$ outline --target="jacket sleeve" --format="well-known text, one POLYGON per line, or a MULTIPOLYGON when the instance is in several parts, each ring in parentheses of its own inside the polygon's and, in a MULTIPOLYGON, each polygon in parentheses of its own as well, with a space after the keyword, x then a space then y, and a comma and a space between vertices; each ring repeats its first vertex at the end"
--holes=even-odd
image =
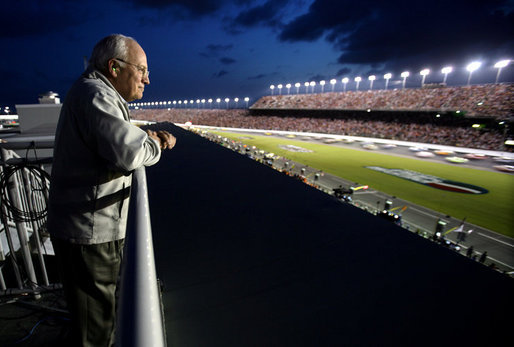
POLYGON ((161 153, 160 147, 157 142, 149 137, 146 132, 134 125, 124 118, 122 110, 124 106, 117 96, 104 91, 95 93, 90 104, 91 108, 88 113, 90 117, 90 127, 94 132, 98 154, 106 160, 111 165, 117 168, 128 172, 142 166, 149 166, 153 165, 159 161, 161 153))

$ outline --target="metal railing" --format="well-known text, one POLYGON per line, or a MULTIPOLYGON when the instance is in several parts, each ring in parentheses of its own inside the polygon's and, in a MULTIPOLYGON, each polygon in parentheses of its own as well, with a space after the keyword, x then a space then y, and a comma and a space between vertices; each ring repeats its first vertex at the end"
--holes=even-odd
POLYGON ((165 346, 166 342, 161 297, 156 275, 150 219, 145 168, 143 167, 135 170, 133 174, 125 246, 124 261, 122 267, 120 283, 120 295, 118 307, 118 319, 116 339, 116 344, 123 347, 138 346, 151 346, 156 347, 165 346))

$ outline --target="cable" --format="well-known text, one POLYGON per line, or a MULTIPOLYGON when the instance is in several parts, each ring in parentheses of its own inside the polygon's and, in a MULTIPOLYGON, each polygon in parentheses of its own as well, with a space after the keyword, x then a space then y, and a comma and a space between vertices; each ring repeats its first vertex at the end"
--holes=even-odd
POLYGON ((38 321, 32 328, 28 334, 24 337, 15 342, 15 344, 19 344, 25 341, 30 338, 33 334, 36 328, 42 323, 49 320, 54 319, 60 319, 65 321, 69 321, 69 319, 64 317, 54 316, 48 316, 38 321))
POLYGON ((0 174, 0 203, 6 207, 7 211, 7 216, 1 208, 0 213, 13 220, 16 222, 30 222, 39 220, 45 218, 47 214, 47 193, 50 181, 50 177, 48 173, 42 169, 36 166, 28 165, 24 163, 5 166, 4 169, 0 174), (38 210, 32 211, 26 211, 21 208, 14 206, 14 202, 10 199, 8 190, 11 177, 18 178, 18 182, 21 181, 20 176, 23 170, 28 170, 27 174, 29 179, 31 197, 26 197, 34 199, 37 198, 44 202, 43 206, 38 210))

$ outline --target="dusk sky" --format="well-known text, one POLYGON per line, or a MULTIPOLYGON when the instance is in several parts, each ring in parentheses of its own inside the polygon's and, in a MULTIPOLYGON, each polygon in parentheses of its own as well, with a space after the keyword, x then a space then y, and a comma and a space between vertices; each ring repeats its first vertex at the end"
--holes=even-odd
MULTIPOLYGON (((134 37, 146 51, 150 72, 150 83, 141 102, 211 98, 251 97, 251 104, 260 96, 270 94, 270 84, 327 80, 326 90, 330 90, 329 79, 338 78, 337 91, 342 89, 341 77, 349 77, 348 89, 355 88, 354 76, 362 76, 361 90, 369 87, 367 76, 376 74, 374 89, 384 88, 383 73, 393 73, 389 88, 401 87, 401 71, 410 71, 411 75, 407 80, 408 87, 420 86, 419 70, 427 67, 432 71, 426 78, 426 83, 442 82, 441 67, 452 65, 455 69, 448 77, 448 84, 465 84, 469 75, 465 65, 476 60, 483 62, 481 68, 472 74, 472 83, 494 83, 498 69, 492 67, 498 60, 514 58, 514 0, 434 0, 430 1, 376 0, 137 0, 72 0, 50 1, 22 0, 2 2, 2 28, 0 32, 1 61, 0 70, 3 80, 0 89, 0 107, 37 103, 38 94, 49 91, 57 92, 63 100, 69 87, 84 69, 84 56, 89 56, 95 43, 108 34, 119 33, 134 37)), ((514 62, 501 71, 500 81, 514 81, 514 62)))

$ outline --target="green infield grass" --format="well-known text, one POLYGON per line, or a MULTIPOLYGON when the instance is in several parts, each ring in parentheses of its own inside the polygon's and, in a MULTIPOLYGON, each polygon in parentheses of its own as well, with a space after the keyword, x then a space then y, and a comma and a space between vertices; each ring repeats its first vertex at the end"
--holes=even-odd
POLYGON ((344 148, 337 146, 305 142, 262 135, 251 135, 213 131, 209 131, 225 137, 258 147, 258 148, 351 181, 369 185, 373 189, 386 193, 459 219, 465 218, 469 222, 514 238, 514 176, 510 174, 477 169, 450 164, 437 163, 425 160, 389 155, 361 150, 344 148), (456 181, 481 187, 487 189, 489 193, 481 194, 469 194, 445 191, 366 168, 366 166, 377 166, 385 168, 410 170, 439 177, 446 180, 456 181), (292 145, 308 149, 313 152, 293 152, 282 149, 278 145, 292 145))

